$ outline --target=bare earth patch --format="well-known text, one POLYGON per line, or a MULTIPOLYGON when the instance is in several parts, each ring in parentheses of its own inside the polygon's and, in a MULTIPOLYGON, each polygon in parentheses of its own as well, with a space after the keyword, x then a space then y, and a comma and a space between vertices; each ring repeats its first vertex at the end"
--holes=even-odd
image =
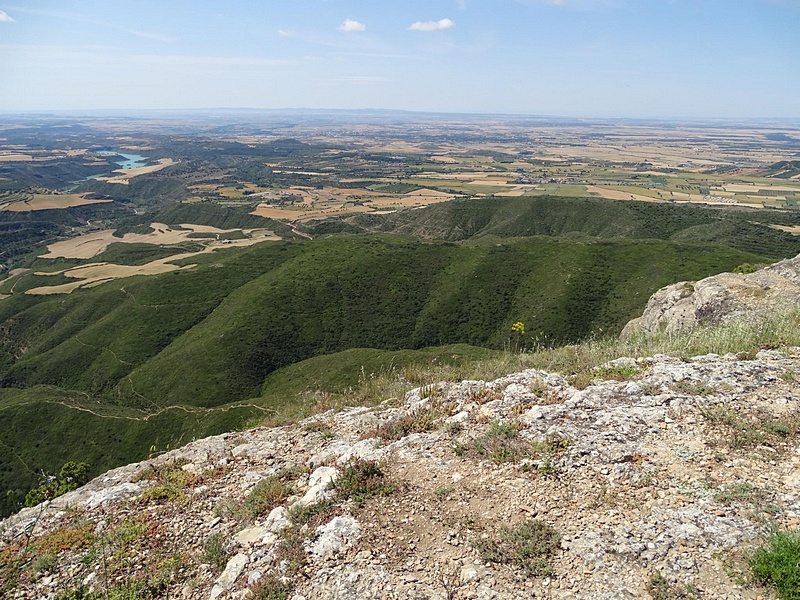
MULTIPOLYGON (((198 239, 189 237, 192 233, 215 233, 219 234, 230 233, 239 230, 225 230, 207 226, 188 224, 181 224, 182 229, 173 229, 169 226, 161 223, 152 223, 151 227, 154 231, 146 234, 128 233, 121 238, 113 236, 114 230, 104 230, 49 245, 47 254, 42 255, 42 258, 77 258, 82 259, 91 258, 102 252, 111 244, 116 242, 131 243, 166 244, 174 244, 189 241, 198 242, 198 239)), ((228 240, 232 243, 248 240, 228 240)))
POLYGON ((170 158, 158 159, 158 164, 130 169, 119 169, 113 172, 120 174, 109 177, 104 177, 98 178, 98 180, 113 183, 127 185, 131 178, 141 175, 156 172, 174 164, 174 160, 170 158))
POLYGON ((796 226, 792 227, 791 226, 771 225, 772 228, 793 234, 794 235, 800 235, 800 226, 796 226))
POLYGON ((172 244, 190 241, 204 245, 204 249, 197 252, 182 253, 152 261, 143 265, 121 265, 110 263, 94 263, 55 272, 37 272, 36 275, 45 276, 63 275, 76 281, 52 286, 42 286, 26 290, 26 294, 37 295, 68 293, 82 287, 92 287, 111 280, 139 275, 156 275, 180 269, 191 268, 195 265, 179 266, 172 263, 176 261, 211 252, 219 248, 235 246, 240 247, 248 246, 265 241, 274 241, 282 239, 267 229, 224 230, 209 226, 182 224, 183 229, 177 230, 163 224, 154 223, 150 226, 155 230, 147 234, 128 233, 121 238, 113 237, 114 230, 105 230, 49 245, 48 252, 40 258, 73 258, 82 259, 91 258, 103 252, 110 244, 118 242, 127 243, 172 244), (218 235, 216 239, 190 238, 192 233, 221 234, 236 232, 241 231, 248 237, 244 239, 232 240, 220 240, 218 235))
POLYGON ((102 203, 108 203, 113 201, 110 199, 94 199, 85 197, 88 194, 33 194, 31 200, 17 201, 8 204, 0 206, 0 210, 16 212, 22 212, 52 209, 58 209, 102 203))

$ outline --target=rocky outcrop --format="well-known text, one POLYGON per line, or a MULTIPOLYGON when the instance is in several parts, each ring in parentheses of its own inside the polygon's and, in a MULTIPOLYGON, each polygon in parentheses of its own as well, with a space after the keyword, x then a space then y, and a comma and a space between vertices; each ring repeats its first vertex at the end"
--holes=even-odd
POLYGON ((598 370, 594 381, 582 390, 562 375, 532 369, 488 382, 470 381, 411 390, 400 404, 324 413, 290 426, 254 429, 204 439, 149 461, 119 468, 54 501, 19 513, 0 524, 0 570, 9 581, 4 599, 55 598, 57 593, 78 589, 104 591, 145 584, 155 597, 195 599, 246 599, 259 589, 262 598, 323 599, 595 599, 651 598, 648 586, 658 574, 677 599, 695 589, 697 597, 718 599, 771 598, 769 591, 746 585, 746 556, 771 526, 800 526, 800 451, 796 435, 800 425, 800 348, 759 352, 754 360, 712 355, 683 360, 662 356, 618 359, 598 370), (522 561, 504 561, 485 549, 511 525, 541 523, 559 536, 548 565, 536 574, 522 561))
POLYGON ((724 273, 695 282, 682 282, 662 288, 650 298, 641 317, 630 321, 623 330, 623 336, 641 332, 652 333, 661 331, 672 332, 689 328, 702 324, 714 324, 741 317, 757 316, 787 308, 800 306, 800 255, 794 258, 781 261, 748 274, 724 273))

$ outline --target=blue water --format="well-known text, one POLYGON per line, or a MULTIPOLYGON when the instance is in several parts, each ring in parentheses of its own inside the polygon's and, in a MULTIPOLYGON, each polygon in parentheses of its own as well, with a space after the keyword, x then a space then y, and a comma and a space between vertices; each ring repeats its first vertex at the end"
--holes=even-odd
MULTIPOLYGON (((97 154, 123 157, 123 160, 116 160, 114 161, 121 169, 128 170, 140 167, 145 166, 148 159, 144 156, 132 154, 126 154, 110 151, 99 151, 97 154)), ((80 181, 85 181, 99 178, 100 177, 109 174, 108 170, 104 172, 92 175, 74 183, 80 183, 80 181)))
POLYGON ((112 155, 117 155, 123 157, 123 160, 119 160, 113 161, 122 169, 127 170, 145 166, 147 161, 147 157, 139 155, 119 153, 118 152, 102 151, 97 154, 112 155))

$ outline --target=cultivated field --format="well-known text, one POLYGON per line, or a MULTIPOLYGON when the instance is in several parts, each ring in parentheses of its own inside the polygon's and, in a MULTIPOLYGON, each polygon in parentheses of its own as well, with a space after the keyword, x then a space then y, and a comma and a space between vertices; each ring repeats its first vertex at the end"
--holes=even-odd
POLYGON ((224 230, 213 227, 190 224, 181 224, 180 229, 174 229, 162 223, 152 223, 150 227, 153 231, 147 234, 127 233, 121 237, 114 237, 115 230, 106 230, 88 234, 49 245, 47 253, 40 258, 71 258, 84 259, 91 258, 104 251, 110 244, 118 242, 127 243, 143 243, 161 245, 177 244, 188 241, 203 243, 211 248, 234 245, 248 245, 262 241, 281 239, 267 230, 224 230), (222 234, 231 233, 241 231, 247 237, 241 240, 219 239, 222 234), (198 233, 211 233, 219 237, 210 239, 190 237, 198 233))
MULTIPOLYGON (((202 245, 202 251, 182 252, 176 246, 176 254, 154 260, 142 265, 124 265, 104 262, 86 264, 55 271, 36 271, 34 275, 45 277, 65 276, 76 281, 28 289, 25 293, 35 295, 69 293, 76 289, 92 287, 111 280, 139 275, 155 275, 193 266, 178 266, 173 262, 224 248, 249 246, 265 241, 276 241, 282 239, 266 229, 225 230, 207 226, 183 224, 179 230, 160 223, 152 223, 152 232, 146 234, 128 233, 121 237, 114 237, 114 230, 99 231, 49 245, 48 252, 39 257, 45 259, 90 259, 102 253, 113 243, 148 244, 162 247, 188 243, 202 245), (222 239, 224 234, 241 233, 243 239, 222 239), (203 237, 196 236, 205 233, 203 237)), ((7 279, 25 273, 12 271, 7 279)))
POLYGON ((95 204, 112 202, 112 199, 102 199, 88 198, 86 194, 31 194, 28 199, 5 202, 0 202, 0 210, 19 212, 34 211, 52 209, 60 209, 95 204))

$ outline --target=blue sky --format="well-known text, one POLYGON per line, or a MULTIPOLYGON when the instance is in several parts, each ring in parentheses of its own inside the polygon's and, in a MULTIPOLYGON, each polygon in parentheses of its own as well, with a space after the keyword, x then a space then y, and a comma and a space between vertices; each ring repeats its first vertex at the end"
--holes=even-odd
POLYGON ((381 108, 425 111, 514 113, 587 117, 800 117, 800 0, 225 0, 139 0, 124 2, 105 0, 0 0, 0 110, 48 110, 226 108, 381 108))

